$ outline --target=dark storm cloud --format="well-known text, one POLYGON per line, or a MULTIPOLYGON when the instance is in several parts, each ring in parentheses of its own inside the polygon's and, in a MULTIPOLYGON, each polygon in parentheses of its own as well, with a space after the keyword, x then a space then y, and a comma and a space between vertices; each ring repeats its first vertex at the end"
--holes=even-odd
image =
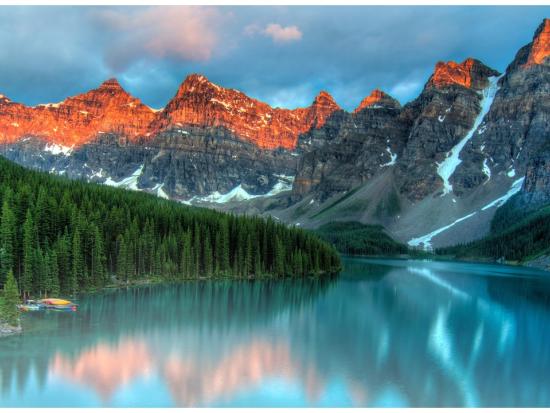
POLYGON ((108 77, 116 76, 129 91, 153 107, 161 107, 170 99, 185 76, 192 72, 202 72, 217 84, 242 90, 246 93, 275 105, 291 107, 308 105, 320 89, 328 90, 343 107, 351 109, 374 88, 381 88, 392 94, 404 103, 418 94, 438 60, 463 60, 471 55, 502 72, 520 47, 529 42, 538 24, 550 14, 547 7, 212 7, 52 7, 0 7, 0 92, 15 100, 30 104, 56 101, 96 86, 108 77))

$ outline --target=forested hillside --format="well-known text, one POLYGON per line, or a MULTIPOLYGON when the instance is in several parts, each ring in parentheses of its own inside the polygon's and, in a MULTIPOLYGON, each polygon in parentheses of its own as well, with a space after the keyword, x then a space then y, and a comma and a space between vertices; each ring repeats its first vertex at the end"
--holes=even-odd
POLYGON ((170 280, 216 276, 243 277, 263 275, 286 276, 303 276, 337 271, 340 267, 339 257, 334 248, 307 231, 287 227, 272 220, 223 214, 210 210, 188 207, 145 194, 76 181, 72 181, 42 173, 26 170, 0 157, 0 288, 4 283, 8 271, 13 270, 19 286, 25 296, 68 294, 99 288, 114 282, 129 282, 156 277, 170 280))
POLYGON ((534 211, 529 212, 515 206, 514 197, 498 209, 491 223, 491 230, 487 237, 462 245, 439 249, 435 252, 441 255, 452 255, 458 258, 489 258, 498 259, 502 258, 515 261, 524 261, 542 254, 550 254, 550 205, 534 211))
POLYGON ((368 225, 353 221, 351 222, 334 222, 326 224, 317 229, 316 232, 319 236, 331 243, 342 253, 354 255, 385 255, 406 254, 408 250, 407 246, 394 240, 385 232, 383 227, 379 225, 368 225))

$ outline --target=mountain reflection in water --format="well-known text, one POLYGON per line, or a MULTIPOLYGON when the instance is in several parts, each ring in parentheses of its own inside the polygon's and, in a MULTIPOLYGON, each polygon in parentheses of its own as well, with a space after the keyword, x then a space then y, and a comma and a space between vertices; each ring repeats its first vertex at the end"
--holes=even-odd
POLYGON ((204 281, 115 291, 83 297, 77 314, 53 313, 25 315, 26 334, 0 340, 1 406, 334 406, 550 406, 550 330, 550 274, 521 268, 494 265, 392 260, 345 259, 346 269, 338 278, 320 280, 204 281))

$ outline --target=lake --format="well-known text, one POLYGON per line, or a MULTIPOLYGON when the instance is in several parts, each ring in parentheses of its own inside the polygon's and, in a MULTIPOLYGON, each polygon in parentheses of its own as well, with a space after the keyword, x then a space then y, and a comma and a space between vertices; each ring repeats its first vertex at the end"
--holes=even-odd
POLYGON ((481 406, 550 406, 550 273, 518 267, 483 264, 382 259, 345 258, 345 270, 337 277, 327 279, 248 281, 198 281, 124 289, 80 296, 78 313, 41 312, 24 315, 25 335, 0 339, 0 406, 40 407, 67 406, 184 407, 255 407, 436 406, 440 407, 481 406))

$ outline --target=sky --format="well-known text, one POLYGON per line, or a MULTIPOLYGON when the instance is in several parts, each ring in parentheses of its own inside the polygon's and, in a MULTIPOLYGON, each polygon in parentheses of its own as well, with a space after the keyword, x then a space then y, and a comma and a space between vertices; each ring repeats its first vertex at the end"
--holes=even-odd
POLYGON ((28 105, 55 102, 96 87, 108 78, 116 77, 125 89, 151 107, 161 108, 170 100, 185 77, 191 73, 201 73, 220 86, 234 88, 274 106, 290 108, 308 106, 320 90, 327 90, 344 109, 351 110, 375 88, 380 88, 404 103, 414 99, 420 92, 432 72, 437 61, 461 61, 471 56, 502 72, 520 47, 530 42, 536 29, 544 17, 550 17, 550 7, 382 6, 119 6, 72 6, 1 6, 0 12, 0 94, 28 105))

